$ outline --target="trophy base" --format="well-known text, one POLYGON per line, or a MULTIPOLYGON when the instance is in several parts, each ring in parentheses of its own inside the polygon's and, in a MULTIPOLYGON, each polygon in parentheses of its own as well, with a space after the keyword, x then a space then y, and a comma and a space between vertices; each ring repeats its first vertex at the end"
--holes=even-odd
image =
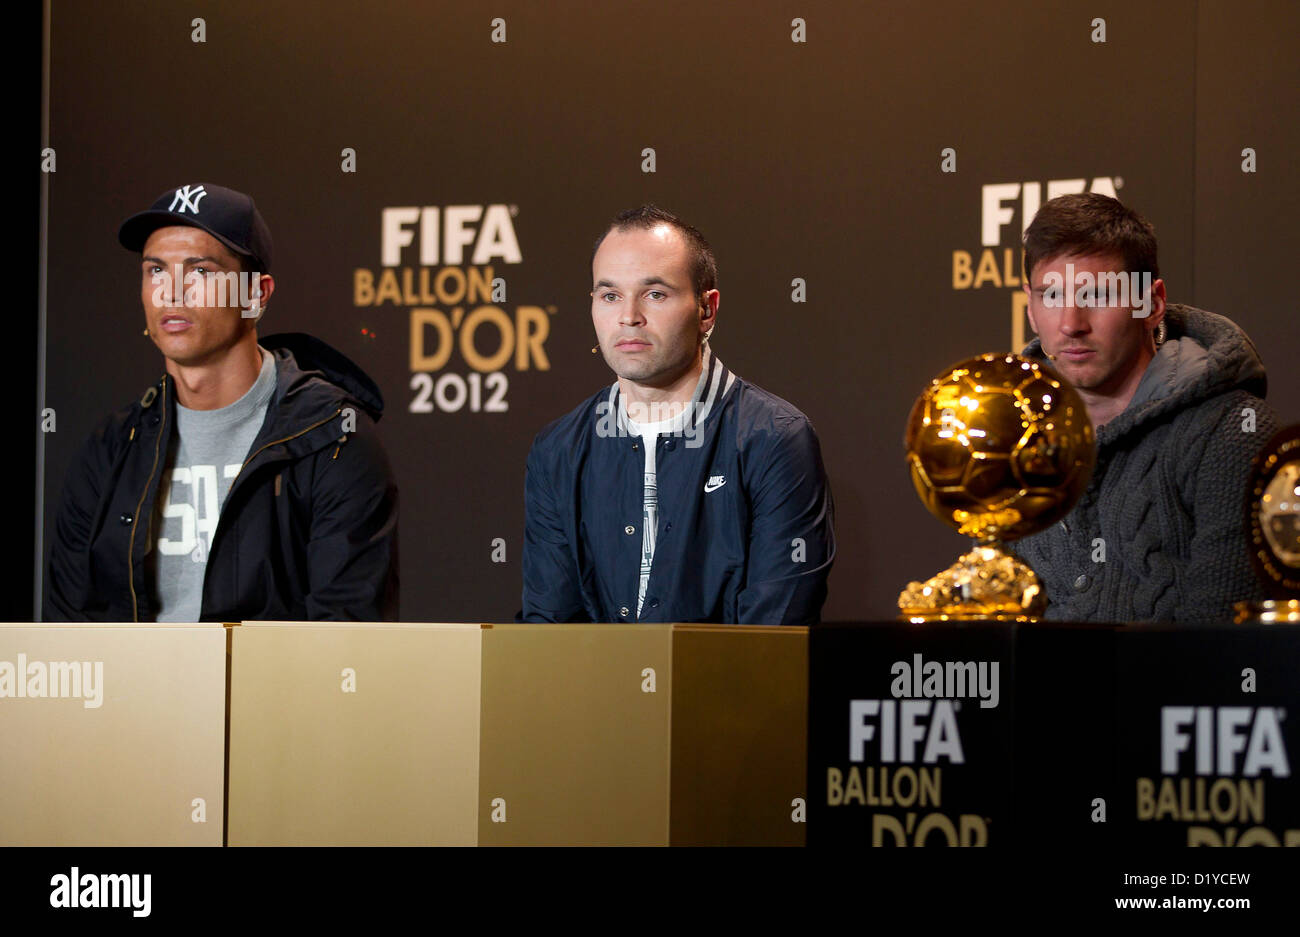
POLYGON ((913 582, 901 593, 898 602, 900 620, 918 623, 933 621, 968 621, 983 620, 1029 622, 1038 620, 1046 610, 1046 598, 1038 578, 1031 568, 995 543, 984 543, 964 554, 949 568, 923 583, 913 582))
POLYGON ((903 610, 898 617, 901 621, 916 624, 939 621, 987 621, 1010 622, 1037 622, 1039 618, 1028 614, 1002 611, 993 612, 963 611, 903 610))
POLYGON ((1300 600, 1269 600, 1261 602, 1239 602, 1234 604, 1235 613, 1234 624, 1268 624, 1287 623, 1300 624, 1300 600))

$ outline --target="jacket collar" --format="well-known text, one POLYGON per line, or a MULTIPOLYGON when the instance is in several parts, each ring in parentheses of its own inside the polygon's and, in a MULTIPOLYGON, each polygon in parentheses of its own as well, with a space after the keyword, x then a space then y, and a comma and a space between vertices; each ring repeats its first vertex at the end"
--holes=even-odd
MULTIPOLYGON (((703 349, 701 374, 691 401, 683 408, 681 426, 695 428, 702 426, 734 384, 736 377, 712 352, 706 342, 703 349)), ((608 411, 617 414, 618 427, 621 433, 631 433, 622 399, 619 381, 615 379, 610 388, 607 399, 608 411)))
MULTIPOLYGON (((250 456, 297 458, 341 440, 343 420, 350 406, 378 421, 383 412, 383 398, 378 388, 365 372, 327 344, 309 336, 291 334, 269 336, 258 344, 272 354, 276 370, 276 385, 268 404, 266 417, 249 450, 250 456)), ((170 375, 164 375, 168 427, 175 426, 176 385, 170 375)))

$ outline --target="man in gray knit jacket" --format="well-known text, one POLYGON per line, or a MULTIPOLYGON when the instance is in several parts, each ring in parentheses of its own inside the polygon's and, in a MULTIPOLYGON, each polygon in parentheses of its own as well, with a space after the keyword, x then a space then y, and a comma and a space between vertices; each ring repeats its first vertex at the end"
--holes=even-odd
POLYGON ((1044 204, 1025 233, 1025 284, 1030 322, 1038 336, 1022 354, 1051 363, 1082 395, 1097 434, 1097 459, 1091 483, 1070 514, 1051 528, 1011 544, 1014 551, 1037 571, 1048 595, 1048 619, 1101 622, 1164 621, 1231 622, 1233 601, 1264 598, 1250 567, 1245 537, 1243 506, 1251 462, 1280 424, 1265 400, 1265 368, 1248 336, 1228 318, 1187 306, 1167 304, 1152 227, 1118 201, 1095 193, 1061 196, 1044 204))

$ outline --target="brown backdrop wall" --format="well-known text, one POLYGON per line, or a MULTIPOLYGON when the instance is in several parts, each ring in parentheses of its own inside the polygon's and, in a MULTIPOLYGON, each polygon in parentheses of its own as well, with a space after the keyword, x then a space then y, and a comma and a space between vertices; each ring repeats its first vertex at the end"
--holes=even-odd
MULTIPOLYGON (((143 329, 135 259, 116 245, 116 225, 167 188, 206 180, 252 193, 275 235, 277 292, 261 332, 307 331, 331 343, 372 373, 388 400, 382 430, 402 488, 402 617, 409 620, 503 620, 519 607, 524 458, 535 433, 613 377, 590 348, 590 243, 615 211, 649 200, 677 211, 706 232, 718 254, 722 308, 712 347, 735 372, 798 405, 818 427, 837 505, 838 552, 826 618, 890 617, 901 586, 945 567, 964 544, 920 507, 904 470, 900 435, 911 402, 931 375, 960 358, 1012 346, 1015 286, 1002 277, 1023 225, 1025 191, 1064 179, 1109 187, 1156 224, 1169 297, 1230 315, 1252 335, 1270 370, 1270 399, 1289 423, 1300 418, 1295 304, 1287 289, 1297 196, 1298 10, 1290 2, 1170 1, 1100 10, 1095 2, 936 4, 885 9, 847 2, 645 3, 224 3, 205 12, 150 0, 110 12, 83 0, 52 2, 50 138, 59 167, 49 182, 47 406, 56 408, 59 430, 44 437, 46 548, 71 454, 106 411, 135 399, 163 368, 143 329), (380 275, 383 208, 505 205, 522 260, 458 266, 505 279, 504 317, 543 320, 548 333, 523 370, 513 353, 490 379, 457 349, 425 379, 413 373, 410 305, 357 306, 355 271, 380 275), (1012 220, 983 237, 985 186, 1016 183, 1012 220), (987 249, 998 270, 975 288, 954 288, 954 252, 978 262, 987 249), (458 411, 412 412, 441 381, 444 403, 463 385, 467 399, 458 411), (1241 173, 1242 148, 1256 148, 1259 172, 1241 173), (205 17, 206 43, 191 41, 194 15, 205 17), (944 148, 956 150, 957 172, 940 172, 944 148), (1095 16, 1106 17, 1106 43, 1092 42, 1095 16), (356 173, 341 171, 344 147, 356 151, 356 173), (505 20, 506 42, 492 43, 493 17, 505 20), (794 18, 804 19, 807 42, 791 42, 794 18), (806 281, 806 302, 792 302, 793 279, 806 281), (492 562, 494 539, 506 541, 506 563, 492 562), (646 147, 655 149, 656 172, 642 172, 646 147)), ((489 318, 472 345, 480 359, 498 349, 502 335, 489 318)), ((395 269, 419 277, 419 232, 395 269)), ((452 323, 454 303, 432 303, 452 323)))

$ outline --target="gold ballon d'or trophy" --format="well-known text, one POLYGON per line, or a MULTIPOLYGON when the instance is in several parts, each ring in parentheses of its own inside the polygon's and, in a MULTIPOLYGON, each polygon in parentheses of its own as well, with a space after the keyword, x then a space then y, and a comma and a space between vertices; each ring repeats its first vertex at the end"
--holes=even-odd
POLYGON ((1283 429, 1271 438, 1254 463, 1247 491, 1246 506, 1246 528, 1252 563, 1257 575, 1272 598, 1262 602, 1237 602, 1235 623, 1300 623, 1300 424, 1283 429))
POLYGON ((904 440, 912 482, 929 511, 977 543, 949 568, 924 582, 911 582, 899 597, 900 619, 916 622, 943 620, 992 620, 1033 621, 1043 616, 1047 598, 1035 571, 1004 548, 1006 542, 1043 530, 1067 515, 1088 485, 1096 455, 1094 431, 1083 400, 1067 381, 1034 361, 1012 354, 986 354, 960 362, 934 378, 912 407, 904 440))

